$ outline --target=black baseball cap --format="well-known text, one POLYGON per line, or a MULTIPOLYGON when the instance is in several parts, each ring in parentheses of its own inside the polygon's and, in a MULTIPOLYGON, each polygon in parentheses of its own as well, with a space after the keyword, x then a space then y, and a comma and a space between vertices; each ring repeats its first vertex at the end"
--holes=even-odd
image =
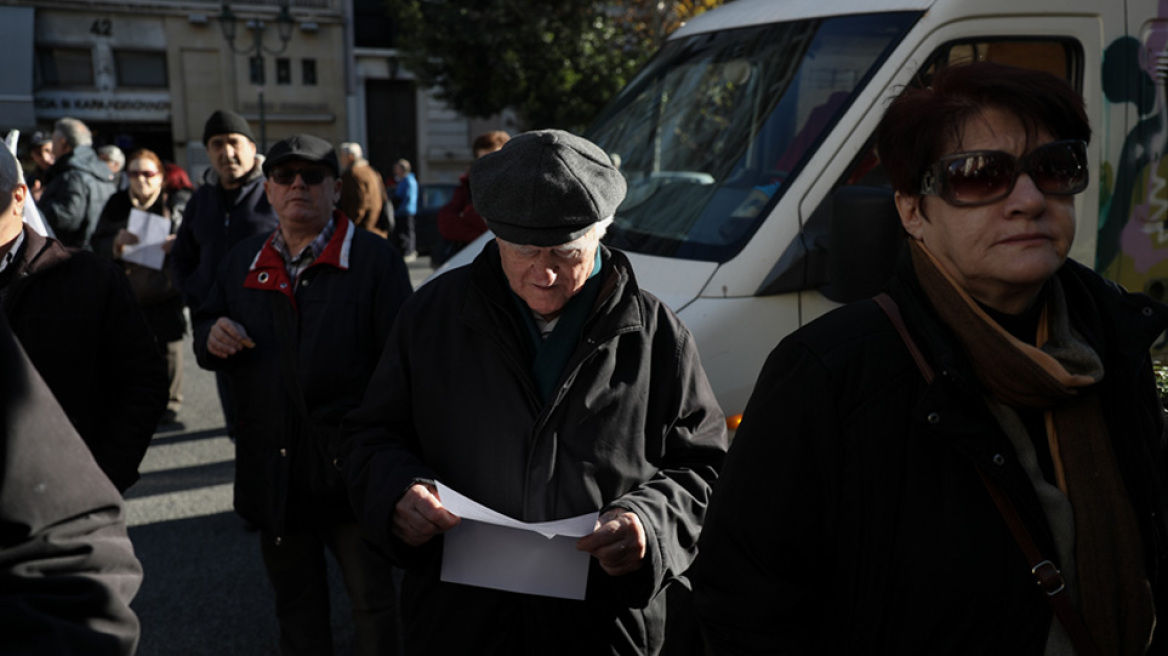
POLYGON ((323 164, 328 167, 334 178, 339 178, 340 172, 339 162, 334 149, 328 141, 309 134, 297 134, 280 141, 273 145, 267 154, 262 167, 264 173, 267 177, 273 168, 285 162, 299 160, 323 164))

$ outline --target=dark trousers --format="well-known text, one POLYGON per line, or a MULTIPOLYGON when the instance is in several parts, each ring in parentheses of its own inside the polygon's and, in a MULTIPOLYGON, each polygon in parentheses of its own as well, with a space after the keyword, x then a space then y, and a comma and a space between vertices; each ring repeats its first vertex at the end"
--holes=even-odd
POLYGON ((352 523, 323 527, 314 533, 283 536, 277 541, 271 533, 261 532, 262 554, 268 577, 274 589, 280 632, 280 647, 283 655, 327 656, 333 653, 325 548, 331 551, 339 564, 351 604, 355 638, 354 653, 360 656, 392 656, 397 653, 397 601, 392 567, 389 560, 375 552, 362 540, 358 524, 352 523))
POLYGON ((220 399, 221 407, 224 417, 226 430, 229 437, 235 439, 234 412, 234 405, 230 395, 230 377, 224 372, 216 370, 215 375, 218 394, 220 399))
POLYGON ((415 215, 407 215, 403 214, 395 216, 394 234, 395 242, 403 256, 406 256, 417 253, 415 215))

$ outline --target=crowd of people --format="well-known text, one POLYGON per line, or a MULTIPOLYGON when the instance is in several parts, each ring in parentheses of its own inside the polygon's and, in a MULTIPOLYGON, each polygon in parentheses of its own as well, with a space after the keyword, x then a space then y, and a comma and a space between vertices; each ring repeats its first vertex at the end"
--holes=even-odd
POLYGON ((1168 487, 1164 410, 1152 378, 1149 347, 1168 326, 1168 308, 1114 285, 1067 257, 1074 238, 1074 196, 1088 187, 1090 129, 1081 97, 1053 75, 978 62, 944 67, 888 104, 877 131, 877 148, 894 190, 907 247, 884 294, 833 310, 781 340, 766 364, 732 443, 690 332, 673 311, 639 285, 629 258, 601 241, 627 191, 625 178, 603 149, 562 130, 486 133, 473 141, 474 160, 438 224, 452 252, 489 230, 495 235, 470 263, 412 290, 406 264, 416 256, 417 183, 406 160, 395 162, 392 191, 356 145, 294 133, 260 154, 245 118, 223 109, 206 119, 203 136, 212 169, 198 188, 151 150, 96 152, 84 123, 68 118, 31 142, 36 175, 26 178, 13 153, 0 148, 0 581, 0 652, 132 654, 139 628, 129 605, 143 573, 125 533, 122 499, 160 421, 174 420, 181 407, 181 343, 188 311, 197 363, 216 375, 228 433, 236 443, 234 510, 255 528, 284 654, 332 654, 326 558, 336 559, 350 601, 356 654, 929 654, 996 653, 1060 655, 1168 653, 1156 607, 1168 604, 1168 487), (466 500, 534 528, 584 517, 585 528, 523 543, 516 528, 484 530, 466 500), (478 558, 526 573, 507 581, 466 577, 478 558), (153 265, 138 257, 146 219, 160 231, 153 265), (27 208, 37 201, 54 238, 26 225, 27 208), (577 581, 552 592, 546 579, 577 581))

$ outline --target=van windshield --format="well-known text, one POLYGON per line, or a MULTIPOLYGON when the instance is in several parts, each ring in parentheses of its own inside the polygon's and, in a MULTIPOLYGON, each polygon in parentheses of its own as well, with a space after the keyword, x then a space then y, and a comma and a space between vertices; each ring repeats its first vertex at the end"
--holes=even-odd
POLYGON ((612 155, 628 180, 628 192, 604 241, 625 250, 678 258, 724 262, 738 253, 835 122, 920 14, 916 12, 894 12, 772 24, 698 35, 669 42, 605 109, 586 135, 612 155))

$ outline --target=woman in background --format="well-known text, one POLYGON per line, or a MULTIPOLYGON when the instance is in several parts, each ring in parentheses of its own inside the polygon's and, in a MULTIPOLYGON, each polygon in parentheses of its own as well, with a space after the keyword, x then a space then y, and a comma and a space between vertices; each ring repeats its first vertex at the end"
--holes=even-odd
POLYGON ((182 404, 182 340, 186 327, 181 296, 171 280, 169 261, 164 261, 161 271, 122 259, 126 248, 139 242, 139 237, 128 230, 129 216, 134 209, 162 217, 169 222, 169 235, 161 247, 168 254, 181 218, 181 210, 164 190, 164 168, 161 159, 151 150, 139 149, 128 155, 126 170, 129 181, 128 189, 115 193, 104 208, 91 241, 94 252, 101 256, 112 258, 122 264, 160 350, 166 356, 170 393, 167 407, 159 426, 175 423, 182 404))

